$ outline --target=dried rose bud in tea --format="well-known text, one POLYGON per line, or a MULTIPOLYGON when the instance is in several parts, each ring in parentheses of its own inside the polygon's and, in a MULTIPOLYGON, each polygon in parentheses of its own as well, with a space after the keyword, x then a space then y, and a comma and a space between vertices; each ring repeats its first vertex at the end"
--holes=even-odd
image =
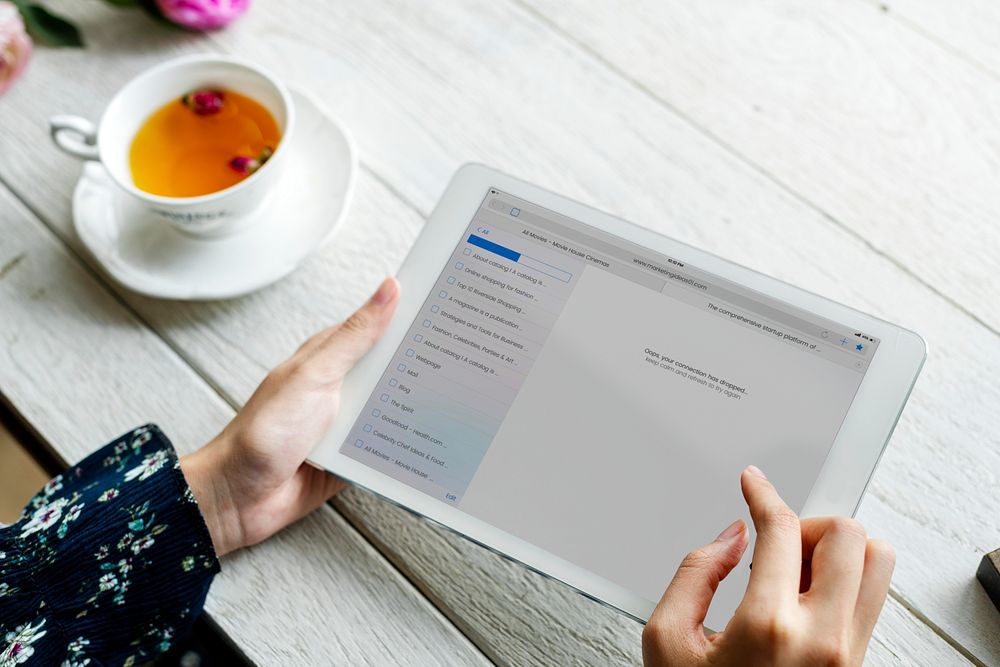
POLYGON ((216 114, 221 111, 224 105, 224 92, 215 90, 201 90, 184 95, 181 99, 182 103, 197 114, 203 116, 216 114))
POLYGON ((273 154, 273 150, 270 146, 266 146, 256 158, 247 156, 237 156, 231 159, 229 163, 230 168, 239 173, 248 175, 258 170, 273 154))

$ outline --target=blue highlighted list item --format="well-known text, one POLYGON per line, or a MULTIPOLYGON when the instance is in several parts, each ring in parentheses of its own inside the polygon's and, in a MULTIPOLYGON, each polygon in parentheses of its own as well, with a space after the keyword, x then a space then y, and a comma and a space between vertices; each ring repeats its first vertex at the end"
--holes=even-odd
POLYGON ((468 243, 510 260, 516 262, 520 259, 521 254, 515 251, 490 241, 474 234, 471 234, 468 239, 468 243))

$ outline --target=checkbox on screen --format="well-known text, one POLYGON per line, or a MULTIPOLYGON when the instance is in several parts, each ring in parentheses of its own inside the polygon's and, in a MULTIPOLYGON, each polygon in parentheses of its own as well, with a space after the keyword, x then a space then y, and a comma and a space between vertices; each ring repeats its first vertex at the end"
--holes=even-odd
POLYGON ((355 441, 354 445, 359 448, 363 447, 364 443, 364 441, 360 439, 359 439, 355 441))
POLYGON ((454 284, 456 280, 455 277, 451 276, 452 277, 448 277, 446 281, 449 284, 454 284))
POLYGON ((431 322, 429 319, 425 319, 422 324, 424 326, 422 327, 428 328, 431 326, 431 322))
POLYGON ((460 270, 464 268, 464 263, 460 261, 455 264, 455 268, 460 270))
POLYGON ((378 417, 382 414, 381 413, 380 409, 376 409, 378 408, 372 410, 372 416, 377 418, 378 417))
POLYGON ((432 313, 438 313, 439 311, 440 310, 438 305, 432 305, 430 310, 431 310, 432 313))
POLYGON ((370 424, 365 424, 363 427, 363 431, 366 432, 371 432, 373 428, 374 427, 370 424))
POLYGON ((390 396, 386 393, 384 393, 380 396, 380 400, 383 402, 388 402, 390 396))
POLYGON ((398 363, 397 370, 400 372, 404 372, 406 369, 406 365, 401 363, 399 365, 398 363))
POLYGON ((418 343, 423 341, 423 336, 420 334, 416 334, 414 337, 414 341, 418 343))
POLYGON ((446 298, 448 293, 447 292, 442 290, 442 291, 439 292, 439 297, 442 298, 446 298))
POLYGON ((463 255, 467 256, 471 255, 471 249, 469 248, 465 248, 463 251, 463 255))
POLYGON ((389 386, 393 387, 397 386, 398 382, 398 380, 394 378, 393 378, 389 380, 389 386))
POLYGON ((413 349, 407 349, 406 354, 406 356, 411 357, 413 357, 415 353, 413 349))

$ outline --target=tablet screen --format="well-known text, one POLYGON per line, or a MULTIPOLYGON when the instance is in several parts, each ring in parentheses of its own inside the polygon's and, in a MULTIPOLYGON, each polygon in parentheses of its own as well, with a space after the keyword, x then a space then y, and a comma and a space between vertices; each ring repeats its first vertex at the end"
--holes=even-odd
MULTIPOLYGON (((765 470, 793 509, 802 509, 878 345, 876 339, 493 188, 488 191, 340 451, 346 455, 651 600, 658 599, 684 552, 707 542, 745 510, 737 483, 740 471, 751 462, 765 470)), ((733 579, 745 579, 747 558, 733 579)))

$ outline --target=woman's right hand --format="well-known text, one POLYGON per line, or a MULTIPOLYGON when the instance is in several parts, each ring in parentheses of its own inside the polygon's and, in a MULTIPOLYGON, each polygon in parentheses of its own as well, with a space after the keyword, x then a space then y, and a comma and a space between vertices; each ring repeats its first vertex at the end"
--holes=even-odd
POLYGON ((692 552, 685 558, 643 631, 643 651, 645 667, 756 665, 860 665, 889 588, 895 557, 892 549, 885 541, 869 540, 862 525, 853 519, 834 517, 799 520, 760 470, 752 465, 742 473, 741 484, 757 533, 750 579, 743 601, 723 631, 705 637, 703 622, 718 584, 740 562, 749 540, 744 522, 736 521, 710 544, 692 552))

